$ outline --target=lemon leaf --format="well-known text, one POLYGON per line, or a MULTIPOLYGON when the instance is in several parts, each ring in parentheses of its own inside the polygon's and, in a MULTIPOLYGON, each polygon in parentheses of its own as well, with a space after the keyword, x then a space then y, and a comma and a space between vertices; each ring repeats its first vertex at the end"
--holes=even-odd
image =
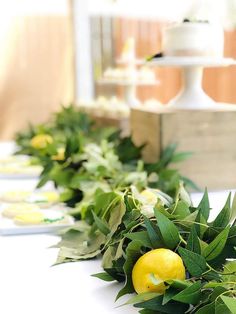
POLYGON ((198 281, 193 284, 180 292, 174 296, 173 297, 172 299, 183 303, 195 305, 196 303, 197 305, 200 300, 201 296, 201 283, 202 282, 198 281))
POLYGON ((125 234, 125 237, 131 240, 136 240, 140 241, 143 245, 144 246, 148 248, 153 248, 152 244, 148 235, 147 231, 141 231, 137 232, 129 233, 125 234))
POLYGON ((154 209, 154 213, 157 220, 157 223, 164 241, 168 248, 172 249, 176 247, 178 245, 179 241, 179 234, 178 229, 173 222, 169 220, 166 216, 161 213, 156 209, 154 209))
POLYGON ((154 223, 144 216, 144 220, 146 228, 147 228, 147 232, 151 242, 152 246, 152 248, 159 248, 163 246, 162 240, 160 238, 158 234, 158 229, 156 225, 154 223))
POLYGON ((192 276, 200 277, 207 269, 207 266, 206 261, 204 257, 196 253, 190 251, 181 247, 178 250, 178 251, 182 258, 187 269, 192 276))
POLYGON ((231 199, 231 192, 230 192, 226 202, 223 208, 212 223, 213 227, 220 227, 224 228, 225 227, 229 224, 231 213, 230 205, 231 199))
POLYGON ((110 232, 110 230, 107 223, 104 221, 102 221, 92 210, 92 213, 95 223, 100 231, 105 235, 108 235, 110 232))
POLYGON ((197 233, 194 225, 193 225, 190 232, 187 242, 187 244, 186 249, 187 249, 194 252, 198 254, 201 254, 201 247, 198 236, 197 237, 197 233))
POLYGON ((197 311, 195 314, 215 314, 215 302, 211 302, 213 303, 210 303, 206 305, 205 305, 199 309, 197 311))
POLYGON ((133 305, 138 308, 143 308, 149 310, 160 311, 161 313, 165 313, 174 314, 172 313, 179 314, 183 314, 188 309, 189 305, 183 303, 172 301, 168 302, 167 304, 163 305, 163 296, 158 296, 154 298, 147 301, 141 302, 133 305))
POLYGON ((203 254, 208 262, 214 259, 221 253, 224 248, 228 237, 229 231, 230 228, 228 227, 219 234, 208 246, 204 249, 203 254))
POLYGON ((236 299, 231 297, 225 296, 221 296, 221 298, 225 304, 231 312, 231 313, 235 314, 236 312, 236 299))
POLYGON ((143 292, 145 293, 141 293, 132 297, 126 302, 123 304, 118 307, 120 307, 124 305, 133 304, 138 303, 136 302, 146 301, 160 295, 159 293, 155 292, 143 292))
POLYGON ((119 292, 116 298, 116 300, 122 296, 126 294, 134 292, 134 289, 132 281, 132 270, 135 263, 142 254, 141 253, 142 242, 135 240, 131 242, 130 242, 126 249, 126 260, 123 267, 125 273, 126 279, 125 285, 119 292))
POLYGON ((107 273, 106 272, 102 272, 100 273, 99 273, 91 275, 93 277, 99 278, 100 279, 104 281, 109 281, 107 282, 115 281, 115 279, 107 273))
POLYGON ((204 194, 197 208, 197 209, 202 215, 205 219, 207 221, 209 217, 210 210, 210 206, 209 201, 207 189, 205 189, 204 194))

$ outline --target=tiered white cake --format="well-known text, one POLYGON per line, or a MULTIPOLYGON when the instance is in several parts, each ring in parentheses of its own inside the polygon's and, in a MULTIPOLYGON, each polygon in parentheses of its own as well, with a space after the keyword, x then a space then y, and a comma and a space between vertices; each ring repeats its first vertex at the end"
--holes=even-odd
POLYGON ((173 24, 164 29, 163 36, 163 44, 162 51, 165 56, 198 56, 219 57, 223 57, 224 51, 224 34, 223 29, 220 25, 201 21, 191 22, 188 20, 184 20, 184 22, 180 23, 173 24))

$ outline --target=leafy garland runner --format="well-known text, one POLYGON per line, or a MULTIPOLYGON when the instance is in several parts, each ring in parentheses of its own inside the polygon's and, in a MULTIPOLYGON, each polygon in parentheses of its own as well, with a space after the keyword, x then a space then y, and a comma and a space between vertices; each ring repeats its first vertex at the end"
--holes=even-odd
MULTIPOLYGON (((113 192, 101 194, 87 207, 82 221, 78 222, 73 228, 67 231, 58 245, 60 249, 57 263, 88 259, 103 254, 102 266, 106 272, 93 275, 105 281, 125 281, 125 285, 118 294, 117 298, 134 292, 132 277, 132 270, 139 257, 153 249, 166 248, 176 252, 180 255, 186 268, 186 280, 168 280, 164 282, 167 287, 166 291, 163 295, 153 292, 140 294, 131 298, 129 304, 133 303, 135 307, 144 309, 139 313, 151 314, 163 313, 236 313, 236 262, 227 260, 236 258, 236 228, 235 224, 236 212, 236 199, 234 198, 232 208, 230 204, 230 194, 225 205, 214 221, 208 222, 210 210, 208 195, 206 191, 198 207, 193 207, 187 194, 181 184, 174 201, 157 191, 148 189, 149 193, 156 195, 156 205, 147 200, 142 195, 131 189, 122 194, 113 192)), ((153 285, 159 285, 160 281, 156 282, 156 278, 150 276, 153 285)))
MULTIPOLYGON (((65 137, 63 131, 64 125, 62 129, 56 131, 53 140, 35 154, 45 167, 40 184, 44 184, 49 179, 54 181, 56 185, 66 189, 64 194, 65 200, 74 205, 79 202, 73 212, 80 220, 64 234, 58 246, 60 250, 57 263, 74 261, 92 258, 101 254, 103 255, 102 265, 105 272, 94 275, 106 281, 125 281, 124 287, 119 293, 117 298, 133 292, 132 270, 139 257, 154 249, 165 248, 177 252, 183 260, 186 270, 186 280, 163 280, 166 287, 165 293, 149 292, 135 296, 128 302, 141 309, 140 313, 148 314, 161 313, 236 313, 236 262, 227 260, 236 258, 235 248, 236 244, 236 200, 231 207, 230 195, 224 207, 214 221, 209 222, 210 208, 207 191, 197 208, 192 206, 191 201, 180 180, 181 176, 174 170, 167 169, 170 162, 185 159, 185 154, 175 154, 175 148, 172 144, 164 153, 161 160, 153 164, 145 164, 140 159, 141 148, 135 147, 129 138, 123 140, 118 137, 108 140, 94 142, 94 138, 80 128, 71 130, 68 126, 65 137), (61 147, 65 149, 63 159, 55 157, 61 147), (172 195, 173 199, 156 188, 160 188, 172 195)), ((151 273, 150 278, 153 286, 158 286, 161 282, 151 273)))
POLYGON ((180 152, 176 153, 176 145, 172 144, 162 153, 160 160, 154 163, 144 163, 141 158, 141 153, 144 146, 136 147, 130 137, 121 138, 119 132, 106 128, 99 129, 95 127, 92 121, 86 115, 82 113, 74 106, 64 108, 58 113, 46 124, 34 127, 31 126, 27 132, 19 133, 16 137, 16 142, 19 148, 18 153, 32 155, 44 168, 38 186, 41 187, 49 180, 53 181, 56 186, 63 189, 61 200, 73 208, 78 204, 77 209, 71 213, 77 218, 81 218, 81 209, 93 196, 98 190, 109 192, 115 189, 122 191, 132 184, 141 189, 147 186, 158 188, 171 195, 174 195, 179 181, 183 180, 188 184, 195 188, 194 184, 189 180, 181 176, 177 170, 169 167, 173 163, 180 162, 189 157, 190 153, 180 152))

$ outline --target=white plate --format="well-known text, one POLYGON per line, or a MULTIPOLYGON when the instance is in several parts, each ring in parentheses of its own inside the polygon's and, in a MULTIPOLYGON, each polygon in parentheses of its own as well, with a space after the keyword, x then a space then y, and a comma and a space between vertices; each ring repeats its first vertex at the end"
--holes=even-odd
POLYGON ((158 58, 157 58, 147 62, 146 64, 148 65, 157 66, 164 66, 185 67, 194 66, 213 67, 223 67, 231 65, 236 65, 236 60, 232 58, 224 58, 204 57, 191 57, 166 56, 158 58))
MULTIPOLYGON (((73 217, 66 215, 66 222, 57 223, 51 224, 27 225, 19 225, 15 224, 13 220, 8 218, 3 217, 0 212, 0 235, 14 235, 27 234, 48 233, 54 233, 58 232, 58 231, 69 227, 73 225, 74 221, 73 217)), ((43 209, 40 211, 45 212, 57 212, 61 210, 60 208, 58 209, 43 209)), ((3 209, 3 205, 1 209, 3 209)))
POLYGON ((160 81, 156 80, 144 81, 138 80, 134 80, 116 79, 110 79, 102 78, 97 81, 98 84, 105 85, 114 85, 127 86, 131 85, 144 86, 149 86, 156 85, 160 84, 160 81))
POLYGON ((0 179, 12 180, 16 179, 17 180, 36 179, 40 178, 39 177, 39 174, 33 173, 29 174, 23 173, 13 173, 9 174, 5 173, 0 173, 0 179))

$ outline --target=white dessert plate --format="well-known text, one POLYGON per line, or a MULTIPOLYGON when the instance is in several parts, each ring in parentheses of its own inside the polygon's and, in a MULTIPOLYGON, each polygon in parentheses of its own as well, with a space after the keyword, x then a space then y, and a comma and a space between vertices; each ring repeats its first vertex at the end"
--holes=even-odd
POLYGON ((0 158, 0 179, 28 179, 37 178, 40 174, 42 170, 42 167, 38 165, 31 165, 30 162, 30 157, 23 155, 11 155, 9 156, 0 158))
POLYGON ((236 65, 236 59, 231 58, 201 57, 194 57, 196 56, 190 57, 189 57, 167 56, 162 57, 158 58, 146 62, 147 65, 158 66, 164 66, 185 67, 197 66, 210 67, 223 67, 232 65, 236 65))
MULTIPOLYGON (((61 230, 69 227, 73 225, 74 221, 73 217, 66 215, 64 216, 66 217, 65 222, 58 222, 45 224, 31 225, 19 225, 15 224, 13 220, 8 218, 3 217, 0 212, 0 235, 17 235, 28 234, 49 233, 56 233, 61 230)), ((57 209, 46 209, 41 211, 46 212, 52 214, 53 212, 56 213, 56 211, 60 211, 60 209, 56 210, 57 209)), ((3 207, 0 210, 1 211, 3 207)))
POLYGON ((29 173, 31 174, 23 173, 1 173, 0 171, 0 179, 5 179, 18 180, 35 179, 39 177, 40 173, 29 173))
POLYGON ((145 86, 149 86, 156 85, 160 84, 160 81, 156 80, 152 81, 148 81, 134 80, 116 79, 108 79, 102 78, 97 81, 98 84, 111 85, 129 86, 130 85, 145 86))

